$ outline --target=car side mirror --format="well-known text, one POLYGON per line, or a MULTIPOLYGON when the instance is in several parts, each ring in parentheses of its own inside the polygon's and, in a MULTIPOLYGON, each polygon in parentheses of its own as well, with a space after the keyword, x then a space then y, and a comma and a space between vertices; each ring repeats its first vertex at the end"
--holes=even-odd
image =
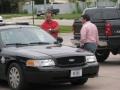
POLYGON ((56 39, 58 43, 62 43, 63 42, 63 38, 61 37, 57 37, 57 39, 56 39))

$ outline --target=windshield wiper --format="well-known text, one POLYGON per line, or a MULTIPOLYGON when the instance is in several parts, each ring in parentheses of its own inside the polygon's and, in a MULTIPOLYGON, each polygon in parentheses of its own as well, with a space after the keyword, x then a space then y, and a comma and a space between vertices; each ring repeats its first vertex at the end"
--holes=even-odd
POLYGON ((28 45, 30 44, 20 43, 10 43, 8 44, 5 45, 28 45))
POLYGON ((28 43, 31 44, 51 44, 47 42, 31 42, 33 43, 28 43))

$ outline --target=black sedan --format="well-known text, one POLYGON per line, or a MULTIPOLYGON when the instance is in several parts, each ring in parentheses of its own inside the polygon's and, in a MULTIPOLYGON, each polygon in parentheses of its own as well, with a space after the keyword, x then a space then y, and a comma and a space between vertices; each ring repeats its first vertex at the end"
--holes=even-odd
POLYGON ((34 26, 26 25, 3 25, 5 26, 0 26, 0 79, 7 80, 12 90, 21 90, 25 89, 28 85, 28 83, 43 83, 41 84, 52 83, 69 82, 74 85, 81 85, 85 84, 90 77, 94 77, 98 75, 99 67, 99 66, 94 55, 91 53, 79 48, 71 47, 62 45, 61 42, 62 41, 60 38, 56 40, 46 32, 38 27, 34 26))

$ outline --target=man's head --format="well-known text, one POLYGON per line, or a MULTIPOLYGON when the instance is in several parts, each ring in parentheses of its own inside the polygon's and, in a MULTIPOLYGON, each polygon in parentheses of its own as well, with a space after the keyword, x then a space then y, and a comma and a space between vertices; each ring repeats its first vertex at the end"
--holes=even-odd
POLYGON ((90 17, 89 16, 85 14, 86 15, 83 15, 81 16, 81 20, 80 20, 83 24, 88 21, 90 21, 90 17))
POLYGON ((45 18, 47 21, 51 21, 52 19, 52 15, 53 17, 52 12, 47 12, 45 16, 45 18))

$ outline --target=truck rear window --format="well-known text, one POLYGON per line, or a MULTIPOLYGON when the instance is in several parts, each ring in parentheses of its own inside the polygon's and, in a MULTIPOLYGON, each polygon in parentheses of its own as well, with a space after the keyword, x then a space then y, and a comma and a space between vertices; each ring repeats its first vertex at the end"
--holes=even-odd
POLYGON ((118 19, 119 18, 120 20, 120 10, 118 9, 110 8, 106 8, 108 9, 90 9, 89 11, 89 9, 85 11, 85 14, 88 14, 90 17, 92 22, 93 20, 93 22, 96 21, 107 19, 107 20, 110 19, 118 19))

